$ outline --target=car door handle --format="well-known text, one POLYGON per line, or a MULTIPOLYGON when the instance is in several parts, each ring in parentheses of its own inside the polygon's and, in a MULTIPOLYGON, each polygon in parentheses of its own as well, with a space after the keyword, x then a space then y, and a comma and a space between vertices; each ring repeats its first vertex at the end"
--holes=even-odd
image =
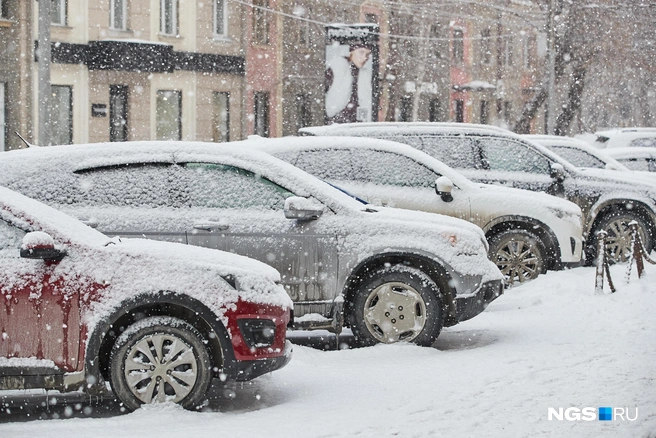
POLYGON ((193 225, 193 229, 200 230, 209 231, 207 232, 216 231, 223 231, 229 229, 229 225, 221 222, 215 222, 207 221, 203 222, 197 223, 193 225))

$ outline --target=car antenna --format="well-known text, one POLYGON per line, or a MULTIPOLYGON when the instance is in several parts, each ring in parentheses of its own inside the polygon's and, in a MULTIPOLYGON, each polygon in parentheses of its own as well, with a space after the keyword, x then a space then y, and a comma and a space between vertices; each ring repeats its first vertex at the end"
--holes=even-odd
POLYGON ((15 133, 25 144, 28 148, 40 147, 39 146, 30 144, 27 140, 16 131, 15 130, 15 133))

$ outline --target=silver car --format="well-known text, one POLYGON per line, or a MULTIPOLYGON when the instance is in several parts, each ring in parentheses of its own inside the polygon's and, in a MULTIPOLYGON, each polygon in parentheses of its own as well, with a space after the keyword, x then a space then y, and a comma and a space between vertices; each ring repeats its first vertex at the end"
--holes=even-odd
POLYGON ((326 328, 339 332, 344 324, 350 326, 358 342, 364 345, 380 342, 411 341, 420 345, 432 345, 443 325, 452 325, 477 315, 502 292, 502 275, 487 257, 487 244, 482 230, 466 221, 439 215, 363 205, 325 183, 287 163, 260 152, 247 150, 243 143, 226 144, 173 142, 131 142, 34 148, 0 154, 0 183, 78 217, 109 235, 138 236, 227 250, 263 261, 279 271, 286 290, 295 303, 295 324, 299 327, 326 328))

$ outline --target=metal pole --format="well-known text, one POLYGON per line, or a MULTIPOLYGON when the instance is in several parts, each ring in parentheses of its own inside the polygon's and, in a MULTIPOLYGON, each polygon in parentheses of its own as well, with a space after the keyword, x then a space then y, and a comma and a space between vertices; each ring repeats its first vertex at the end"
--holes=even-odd
POLYGON ((555 16, 554 0, 550 0, 549 3, 547 29, 547 62, 548 76, 547 91, 548 95, 547 106, 547 126, 546 133, 550 135, 554 135, 555 125, 555 56, 555 25, 554 14, 555 16))
POLYGON ((50 130, 51 87, 50 80, 51 48, 50 28, 51 22, 51 0, 40 0, 38 8, 38 49, 37 53, 38 65, 38 144, 45 147, 51 143, 50 130))

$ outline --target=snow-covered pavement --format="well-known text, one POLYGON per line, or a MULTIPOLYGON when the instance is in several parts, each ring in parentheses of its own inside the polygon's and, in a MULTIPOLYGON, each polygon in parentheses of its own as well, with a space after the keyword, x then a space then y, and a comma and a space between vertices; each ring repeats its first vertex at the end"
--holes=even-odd
POLYGON ((0 424, 0 437, 184 437, 375 437, 386 436, 419 437, 656 437, 656 267, 647 265, 647 276, 639 280, 634 270, 630 285, 623 282, 625 266, 611 267, 618 293, 601 296, 594 294, 594 268, 549 273, 528 284, 510 290, 476 318, 443 331, 433 349, 405 345, 383 345, 361 349, 326 351, 296 346, 293 361, 282 370, 260 378, 236 391, 235 400, 223 399, 212 403, 212 412, 186 412, 172 405, 149 406, 133 413, 105 418, 80 418, 0 424), (588 421, 548 420, 548 408, 627 407, 631 418, 638 412, 637 421, 597 421, 588 421))

